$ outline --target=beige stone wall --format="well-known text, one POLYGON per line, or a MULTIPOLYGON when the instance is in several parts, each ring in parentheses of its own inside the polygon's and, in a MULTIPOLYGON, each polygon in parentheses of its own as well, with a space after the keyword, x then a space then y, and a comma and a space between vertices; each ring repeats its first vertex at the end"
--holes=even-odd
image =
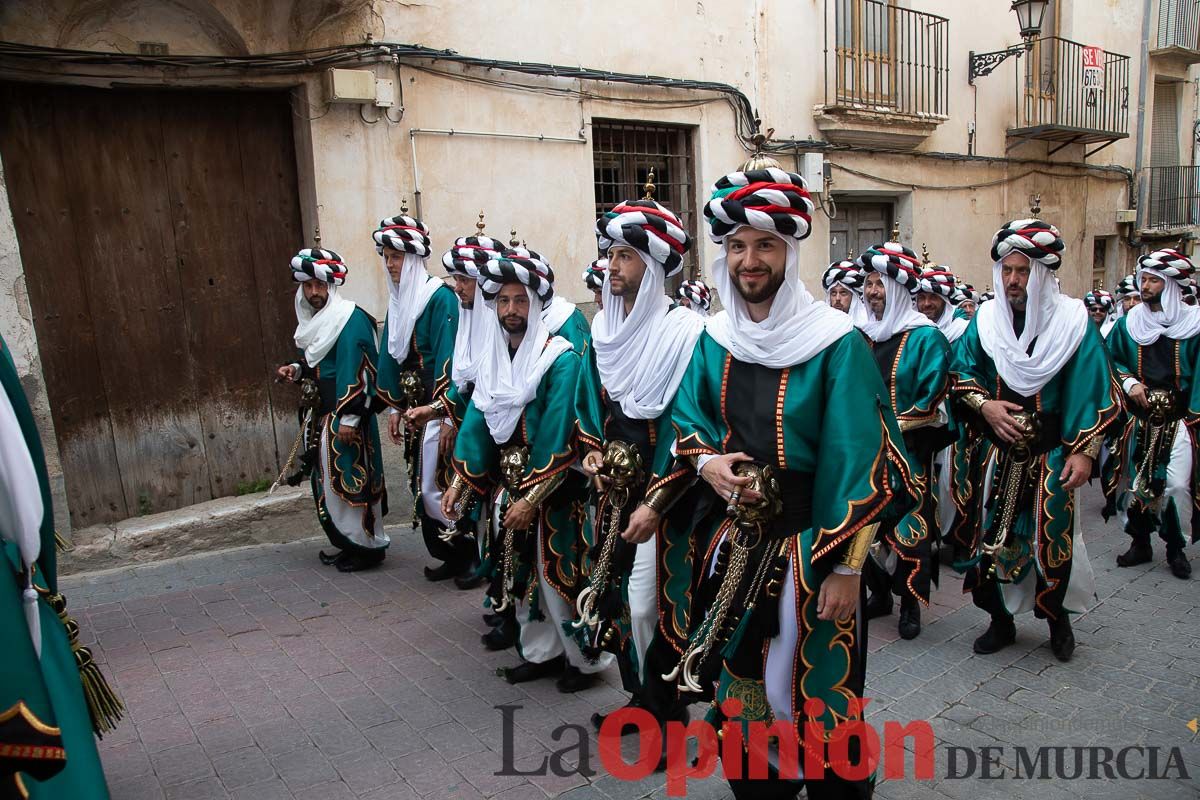
MULTIPOLYGON (((518 76, 428 62, 416 64, 364 64, 359 67, 399 82, 404 115, 397 123, 374 108, 325 103, 321 74, 269 77, 213 72, 205 81, 185 80, 180 73, 86 69, 87 77, 51 70, 40 79, 108 85, 113 81, 175 85, 282 86, 294 88, 300 181, 306 231, 320 225, 323 244, 344 253, 352 267, 347 293, 379 317, 386 306, 385 279, 369 235, 380 218, 397 213, 403 200, 431 226, 438 254, 457 236, 472 233, 480 209, 487 213, 488 233, 504 239, 512 228, 555 266, 563 295, 589 300, 578 275, 595 254, 591 143, 593 118, 609 118, 694 125, 696 193, 683 215, 698 215, 710 183, 745 159, 728 102, 714 94, 518 76), (432 129, 547 136, 565 142, 417 132, 432 129), (452 77, 457 73, 473 79, 503 77, 527 83, 531 90, 520 91, 452 77), (560 90, 588 91, 593 97, 564 96, 560 90)), ((252 54, 375 41, 417 43, 470 55, 725 82, 740 88, 780 138, 821 138, 812 111, 824 102, 834 0, 614 0, 601 4, 570 0, 432 0, 406 3, 206 0, 8 0, 0 5, 0 39, 59 47, 136 53, 138 41, 166 42, 172 54, 252 54)), ((967 82, 968 52, 1000 49, 1019 42, 1016 19, 1005 2, 901 0, 900 6, 949 17, 949 116, 919 148, 924 153, 967 154, 969 124, 976 125, 976 155, 1027 160, 986 162, 838 150, 827 154, 838 198, 885 197, 895 200, 904 241, 954 267, 980 289, 991 283, 988 240, 1002 221, 1028 215, 1030 195, 1040 194, 1044 217, 1058 224, 1069 242, 1062 279, 1065 290, 1080 293, 1090 287, 1094 236, 1118 237, 1110 255, 1110 277, 1125 273, 1136 254, 1114 214, 1135 204, 1123 175, 1080 168, 1084 147, 1070 146, 1047 161, 1048 146, 1040 141, 1012 147, 1004 133, 1016 120, 1015 65, 1011 60, 972 87, 967 82)), ((1087 160, 1089 164, 1135 167, 1144 3, 1159 0, 1057 0, 1060 36, 1131 56, 1130 136, 1087 160)), ((0 324, 36 397, 41 383, 20 264, 4 197, 0 197, 0 324)), ((818 210, 810 239, 803 246, 803 275, 813 283, 830 259, 828 219, 818 210)), ((1195 85, 1188 83, 1180 119, 1181 160, 1191 163, 1195 85)), ((1193 81, 1197 71, 1151 61, 1145 109, 1153 107, 1154 74, 1193 81)), ((715 253, 700 224, 700 262, 707 267, 715 253)), ((23 72, 2 77, 29 80, 23 72)))

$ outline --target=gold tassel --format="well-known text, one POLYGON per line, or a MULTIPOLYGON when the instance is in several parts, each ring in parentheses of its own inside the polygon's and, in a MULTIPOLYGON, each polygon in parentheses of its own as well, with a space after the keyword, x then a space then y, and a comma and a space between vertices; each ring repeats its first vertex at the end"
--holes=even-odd
POLYGON ((56 530, 54 534, 57 549, 61 552, 71 552, 74 550, 74 546, 72 542, 63 536, 56 530))
POLYGON ((79 643, 79 627, 77 622, 67 614, 65 597, 61 594, 47 595, 47 600, 64 625, 78 669, 94 732, 101 739, 105 733, 112 731, 123 717, 126 708, 104 677, 89 648, 79 643))

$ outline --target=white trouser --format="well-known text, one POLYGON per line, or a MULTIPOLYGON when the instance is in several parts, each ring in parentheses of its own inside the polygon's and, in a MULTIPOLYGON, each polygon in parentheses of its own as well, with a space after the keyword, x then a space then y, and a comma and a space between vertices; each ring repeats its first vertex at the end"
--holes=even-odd
POLYGON ((1172 445, 1164 492, 1166 503, 1165 513, 1171 513, 1172 505, 1177 516, 1184 543, 1190 541, 1190 531, 1193 501, 1192 494, 1192 448, 1191 439, 1184 424, 1178 422, 1172 445))
POLYGON ((644 680, 644 666, 647 652, 656 630, 658 619, 657 594, 657 533, 654 538, 638 545, 628 583, 628 601, 631 620, 631 629, 638 676, 644 680))
POLYGON ((953 525, 956 509, 953 501, 951 471, 953 454, 950 446, 938 453, 935 459, 935 477, 937 492, 937 509, 941 540, 945 541, 948 536, 953 525))
POLYGON ((530 607, 523 597, 515 607, 520 630, 519 635, 520 653, 525 660, 534 663, 543 663, 565 653, 568 662, 585 674, 599 673, 613 663, 614 657, 611 653, 603 653, 595 663, 591 663, 583 654, 575 641, 569 639, 562 626, 575 620, 574 611, 547 581, 544 575, 545 569, 539 540, 537 548, 537 573, 539 584, 540 608, 544 616, 542 620, 529 620, 530 607))
POLYGON ((445 517, 441 509, 442 492, 436 482, 441 424, 441 420, 435 419, 427 423, 424 429, 422 438, 420 487, 422 504, 426 515, 444 527, 453 527, 453 523, 445 517))
MULTIPOLYGON (((1068 587, 1063 597, 1063 608, 1070 613, 1082 613, 1088 611, 1096 599, 1095 577, 1082 533, 1081 520, 1084 511, 1080 493, 1074 491, 1071 563, 1068 587)), ((1006 610, 1013 615, 1034 610, 1037 598, 1037 581, 1034 576, 1029 575, 1018 583, 998 583, 1003 604, 1006 610)), ((993 452, 985 466, 984 473, 984 497, 990 497, 993 481, 997 478, 998 452, 993 452)), ((1035 558, 1041 547, 1041 529, 1035 531, 1035 537, 1031 544, 1035 558)))
POLYGON ((364 528, 364 509, 349 505, 333 491, 330 476, 328 439, 329 435, 328 426, 323 426, 320 444, 320 466, 326 509, 332 523, 339 532, 356 545, 366 548, 382 548, 390 545, 390 539, 384 531, 381 502, 373 504, 373 538, 364 528))

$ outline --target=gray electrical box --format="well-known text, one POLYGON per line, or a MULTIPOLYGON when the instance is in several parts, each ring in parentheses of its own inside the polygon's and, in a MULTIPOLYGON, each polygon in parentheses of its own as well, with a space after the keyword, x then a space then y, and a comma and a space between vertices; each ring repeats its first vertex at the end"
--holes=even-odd
POLYGON ((805 153, 800 155, 800 175, 804 180, 810 193, 817 194, 823 192, 825 187, 825 168, 824 157, 823 153, 805 153))
POLYGON ((368 70, 328 69, 325 75, 326 101, 332 103, 374 103, 376 99, 376 79, 374 73, 368 70))

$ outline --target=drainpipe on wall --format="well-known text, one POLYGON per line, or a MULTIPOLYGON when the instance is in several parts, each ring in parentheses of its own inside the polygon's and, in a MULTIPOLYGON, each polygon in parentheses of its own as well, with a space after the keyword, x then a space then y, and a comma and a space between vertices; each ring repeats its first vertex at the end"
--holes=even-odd
POLYGON ((1135 198, 1131 192, 1131 200, 1136 201, 1136 223, 1127 240, 1129 246, 1136 249, 1141 247, 1142 242, 1137 232, 1141 230, 1144 219, 1146 203, 1145 193, 1147 188, 1143 186, 1142 177, 1146 132, 1146 103, 1149 74, 1149 66, 1150 28, 1153 0, 1144 0, 1144 8, 1142 24, 1142 45, 1140 53, 1140 62, 1137 116, 1138 122, 1135 157, 1134 182, 1130 187, 1138 189, 1135 198))

